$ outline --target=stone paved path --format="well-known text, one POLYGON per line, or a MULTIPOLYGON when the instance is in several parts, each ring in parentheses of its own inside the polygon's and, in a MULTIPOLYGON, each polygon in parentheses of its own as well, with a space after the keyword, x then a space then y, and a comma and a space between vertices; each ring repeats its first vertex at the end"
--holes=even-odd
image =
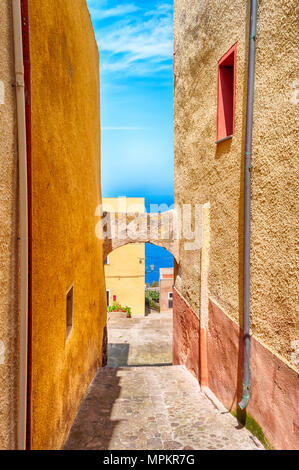
POLYGON ((99 369, 82 404, 64 449, 115 450, 154 450, 167 449, 171 450, 186 449, 259 449, 259 444, 245 428, 240 427, 236 419, 228 412, 219 411, 200 390, 197 380, 182 366, 172 366, 168 365, 156 366, 148 365, 166 363, 171 359, 171 345, 169 341, 171 330, 171 315, 153 314, 152 318, 127 319, 112 317, 109 322, 109 365, 116 366, 99 369), (158 347, 162 342, 161 355, 158 347), (147 365, 139 366, 140 361, 147 365), (128 364, 136 366, 122 367, 128 364), (155 332, 159 324, 160 330, 155 332))
POLYGON ((108 333, 109 337, 108 352, 108 367, 131 365, 172 364, 172 313, 158 313, 152 311, 151 315, 144 317, 135 317, 131 319, 126 319, 123 313, 108 313, 108 333))

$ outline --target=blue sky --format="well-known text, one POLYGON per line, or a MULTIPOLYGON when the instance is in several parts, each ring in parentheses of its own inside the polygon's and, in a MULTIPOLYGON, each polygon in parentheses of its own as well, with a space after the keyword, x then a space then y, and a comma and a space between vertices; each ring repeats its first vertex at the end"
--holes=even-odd
POLYGON ((172 1, 162 0, 87 0, 100 52, 102 157, 102 193, 104 197, 127 196, 145 196, 148 202, 153 198, 162 202, 171 199, 173 194, 173 105, 172 46, 173 6, 172 1))

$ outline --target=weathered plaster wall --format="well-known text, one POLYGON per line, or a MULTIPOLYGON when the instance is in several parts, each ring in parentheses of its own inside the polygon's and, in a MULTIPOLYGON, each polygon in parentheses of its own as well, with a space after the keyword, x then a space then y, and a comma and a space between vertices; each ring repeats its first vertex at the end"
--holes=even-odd
POLYGON ((106 306, 104 273, 102 259, 102 243, 95 236, 95 209, 101 201, 100 186, 100 138, 99 65, 98 50, 85 0, 43 0, 31 0, 29 4, 32 81, 33 189, 33 429, 33 449, 58 449, 63 444, 72 423, 81 400, 96 369, 100 365, 103 330, 106 320, 106 306), (74 309, 73 328, 66 342, 66 295, 70 285, 74 285, 74 309))
POLYGON ((14 57, 11 0, 2 0, 0 4, 0 129, 0 265, 0 449, 16 449, 17 413, 17 399, 18 389, 17 385, 18 369, 17 355, 18 335, 17 292, 17 148, 16 113, 15 90, 12 85, 14 84, 14 57))
POLYGON ((199 320, 185 300, 175 288, 173 291, 173 365, 185 365, 188 370, 200 381, 200 327, 199 320))
MULTIPOLYGON (((211 238, 209 284, 210 295, 232 319, 239 323, 242 288, 243 186, 243 158, 246 104, 248 22, 250 3, 239 0, 232 2, 179 0, 175 2, 174 28, 176 57, 175 100, 175 198, 178 203, 211 203, 211 238), (224 53, 237 41, 237 67, 235 137, 216 146, 217 63, 224 53)), ((298 338, 296 327, 296 306, 297 280, 295 272, 295 240, 294 233, 298 186, 295 175, 297 145, 296 116, 298 105, 292 104, 293 82, 298 76, 296 45, 296 12, 299 6, 295 0, 259 2, 253 140, 252 200, 252 276, 251 293, 252 331, 256 338, 260 338, 275 354, 279 354, 294 368, 291 358, 291 342, 298 338)), ((197 314, 199 309, 200 299, 197 276, 192 273, 191 254, 181 250, 180 255, 182 276, 178 277, 179 289, 197 314)))
POLYGON ((258 26, 255 109, 254 114, 253 165, 252 180, 252 280, 251 289, 252 329, 255 336, 261 340, 294 367, 294 363, 291 359, 292 350, 291 343, 299 338, 299 319, 297 306, 298 292, 298 274, 296 270, 298 259, 296 251, 296 238, 295 231, 297 226, 299 185, 297 176, 298 166, 298 120, 299 98, 296 105, 292 100, 294 93, 294 81, 299 79, 298 52, 297 48, 299 4, 296 0, 262 1, 258 11, 258 26))
MULTIPOLYGON (((298 417, 299 390, 298 383, 298 377, 295 371, 273 354, 260 342, 253 338, 251 348, 251 372, 252 380, 250 401, 246 411, 258 424, 264 432, 268 444, 278 449, 298 449, 299 436, 298 417)), ((241 332, 237 324, 222 312, 216 304, 210 301, 209 310, 208 354, 209 374, 209 387, 229 410, 236 410, 242 394, 242 345, 240 341, 241 332)), ((253 427, 252 432, 259 430, 253 427)))

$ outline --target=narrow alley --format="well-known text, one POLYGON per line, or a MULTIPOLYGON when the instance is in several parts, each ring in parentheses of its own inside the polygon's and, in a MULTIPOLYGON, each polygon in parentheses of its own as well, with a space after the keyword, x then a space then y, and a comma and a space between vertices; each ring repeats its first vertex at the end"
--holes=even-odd
POLYGON ((109 345, 108 350, 108 367, 99 369, 82 403, 65 446, 65 450, 78 449, 85 450, 156 450, 237 449, 256 450, 263 447, 245 428, 241 427, 233 416, 223 408, 218 409, 200 390, 198 382, 184 366, 174 366, 170 364, 172 356, 171 341, 172 313, 152 313, 146 317, 128 319, 119 313, 111 313, 108 322, 109 345))
MULTIPOLYGON (((299 345, 297 228, 298 224, 298 111, 299 99, 298 34, 299 0, 146 0, 0 0, 0 451, 32 451, 105 450, 106 452, 81 452, 85 467, 89 458, 117 465, 117 454, 141 454, 136 450, 157 451, 157 456, 191 455, 190 465, 203 465, 202 456, 231 459, 230 452, 195 452, 202 450, 266 450, 270 453, 249 452, 250 459, 268 458, 272 450, 293 451, 299 450, 299 345)), ((62 452, 68 461, 79 453, 62 452)), ((185 464, 174 458, 171 464, 185 464)))

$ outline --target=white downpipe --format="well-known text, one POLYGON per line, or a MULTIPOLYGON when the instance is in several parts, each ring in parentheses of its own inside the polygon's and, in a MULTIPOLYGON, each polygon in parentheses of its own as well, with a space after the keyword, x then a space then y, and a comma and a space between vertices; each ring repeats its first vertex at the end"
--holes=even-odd
POLYGON ((18 150, 19 172, 19 206, 20 228, 20 282, 19 305, 20 325, 19 338, 20 336, 19 367, 19 391, 18 424, 17 435, 18 441, 17 445, 19 450, 24 450, 26 447, 26 419, 27 397, 27 365, 28 343, 28 199, 27 176, 27 159, 26 136, 25 90, 22 33, 21 5, 20 0, 12 0, 14 39, 15 68, 17 115, 18 150))

